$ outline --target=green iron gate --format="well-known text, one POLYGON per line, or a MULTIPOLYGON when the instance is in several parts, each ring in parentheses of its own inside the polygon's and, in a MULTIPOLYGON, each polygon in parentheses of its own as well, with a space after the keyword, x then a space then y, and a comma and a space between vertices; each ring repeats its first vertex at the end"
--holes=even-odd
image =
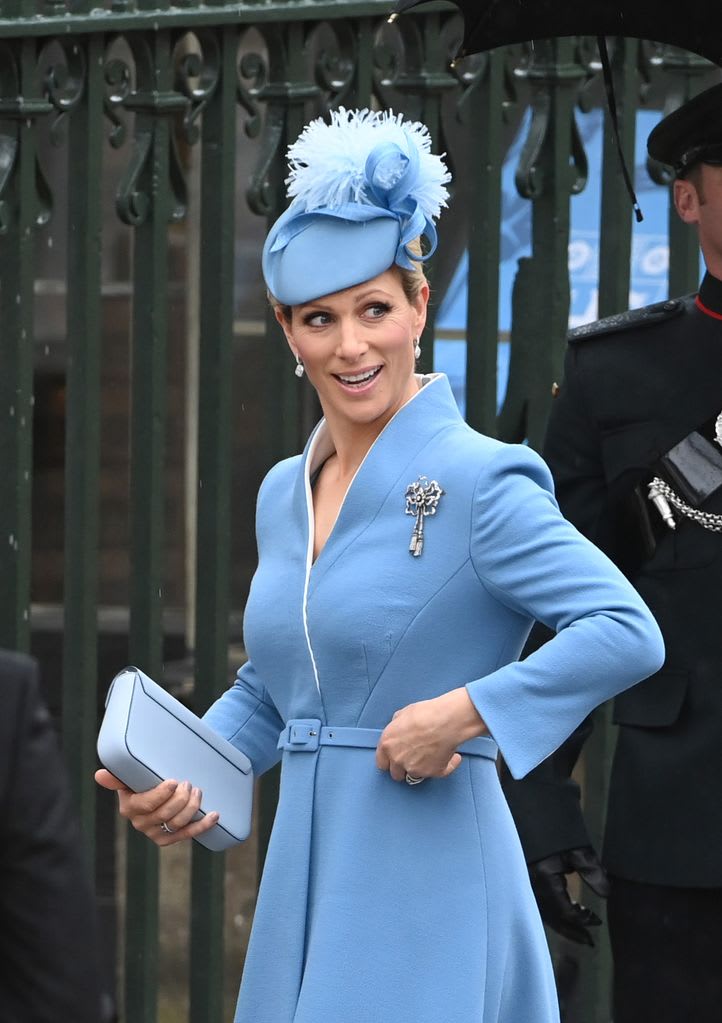
MULTIPOLYGON (((33 438, 39 359, 37 337, 44 251, 57 235, 62 238, 59 377, 64 397, 63 534, 60 557, 63 743, 91 857, 96 843, 95 739, 98 719, 98 639, 104 565, 99 555, 109 483, 103 474, 103 423, 114 392, 102 383, 115 293, 103 276, 110 225, 123 224, 127 246, 127 488, 127 658, 162 679, 168 618, 168 559, 175 504, 168 496, 179 407, 183 418, 184 557, 196 560, 182 589, 184 629, 194 680, 188 701, 201 712, 228 682, 232 530, 252 531, 250 516, 239 523, 232 514, 235 390, 243 391, 243 368, 235 359, 238 225, 271 222, 283 208, 284 151, 310 116, 343 106, 388 105, 427 122, 439 150, 447 151, 456 181, 446 238, 431 274, 441 292, 460 246, 469 247, 467 414, 472 426, 509 440, 541 441, 554 378, 560 373, 569 301, 567 261, 570 197, 585 186, 587 170, 574 113, 602 103, 596 51, 590 39, 541 41, 450 64, 462 31, 458 16, 439 3, 387 25, 388 1, 206 3, 115 0, 97 7, 88 0, 0 0, 0 460, 4 492, 0 507, 0 645, 30 649, 38 612, 34 579, 44 571, 37 544, 45 527, 32 495, 38 481, 33 438), (495 410, 502 160, 525 109, 532 114, 517 174, 518 187, 533 208, 533 247, 515 282, 510 388, 499 417, 495 410), (181 299, 173 299, 178 232, 186 255, 181 299), (246 181, 239 181, 239 156, 251 147, 254 162, 246 181), (169 368, 181 348, 183 402, 169 368), (116 179, 108 171, 108 153, 115 150, 116 179), (183 302, 181 330, 173 303, 183 302)), ((157 1019, 159 914, 157 849, 141 837, 127 835, 123 1019, 143 1023, 157 1019)), ((222 1017, 224 858, 196 846, 191 855, 189 1018, 195 1023, 217 1023, 222 1017)), ((254 359, 260 365, 260 412, 250 426, 264 467, 299 448, 315 410, 309 393, 297 388, 272 316, 262 313, 254 359)), ((648 44, 617 39, 613 51, 624 148, 633 152, 635 110, 652 90, 676 103, 701 88, 709 69, 700 59, 648 44)), ((632 217, 610 140, 604 154, 600 315, 627 307, 632 217)), ((696 240, 672 217, 671 292, 691 291, 698 281, 696 240)), ((587 757, 585 790, 599 837, 610 730, 601 728, 587 757)), ((586 1022, 607 1020, 605 951, 587 961, 586 1022)), ((273 814, 274 781, 262 785, 259 816, 261 847, 273 814)), ((430 369, 432 323, 423 349, 430 369)))

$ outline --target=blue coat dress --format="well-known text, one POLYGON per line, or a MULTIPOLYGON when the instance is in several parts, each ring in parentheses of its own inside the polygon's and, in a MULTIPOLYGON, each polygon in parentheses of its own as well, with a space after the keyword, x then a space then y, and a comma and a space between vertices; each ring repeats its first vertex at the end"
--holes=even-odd
MULTIPOLYGON (((596 705, 658 669, 664 656, 660 635, 645 605, 613 565, 559 515, 546 465, 527 447, 506 445, 474 432, 462 421, 446 378, 435 374, 391 420, 371 448, 350 486, 327 544, 313 563, 313 513, 310 478, 332 449, 322 420, 301 455, 275 465, 260 488, 257 517, 259 561, 245 613, 244 630, 248 659, 233 686, 210 709, 205 719, 249 756, 259 774, 279 760, 278 735, 293 718, 326 726, 383 729, 397 709, 464 684, 515 776, 522 776, 552 752, 596 705), (405 514, 406 487, 424 475, 444 488, 436 514, 425 519, 423 553, 415 558, 408 550, 415 517, 405 514), (556 638, 522 663, 516 660, 535 617, 559 632, 556 638)), ((265 866, 235 1019, 243 1023, 551 1023, 559 1017, 547 947, 517 837, 498 782, 494 742, 487 738, 483 755, 466 756, 452 776, 408 787, 376 769, 373 748, 303 745, 284 751, 279 805, 265 866)))

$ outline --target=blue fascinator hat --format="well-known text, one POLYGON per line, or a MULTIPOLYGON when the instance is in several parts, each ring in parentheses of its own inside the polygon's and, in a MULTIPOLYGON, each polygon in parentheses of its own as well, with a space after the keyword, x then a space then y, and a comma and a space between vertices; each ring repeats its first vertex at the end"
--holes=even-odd
POLYGON ((402 113, 340 110, 332 112, 330 125, 319 118, 309 123, 288 151, 290 174, 286 181, 292 202, 271 228, 263 249, 262 268, 268 291, 283 305, 298 305, 372 279, 395 265, 411 270, 420 259, 427 259, 436 247, 435 222, 447 200, 450 175, 440 156, 432 154, 429 130, 421 123, 404 121, 402 113), (426 252, 422 257, 409 251, 408 245, 421 236, 426 242, 426 252))

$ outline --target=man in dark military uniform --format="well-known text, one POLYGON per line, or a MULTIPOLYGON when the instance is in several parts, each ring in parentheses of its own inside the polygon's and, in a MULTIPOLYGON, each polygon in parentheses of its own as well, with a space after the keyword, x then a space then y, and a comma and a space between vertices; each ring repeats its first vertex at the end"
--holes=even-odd
MULTIPOLYGON (((722 1019, 722 626, 722 268, 722 84, 704 92, 660 122, 647 140, 651 156, 675 168, 674 199, 679 216, 697 229, 707 272, 696 295, 609 318, 571 332, 563 383, 553 405, 544 451, 554 477, 563 513, 623 569, 653 611, 664 633, 667 655, 663 670, 616 698, 612 718, 619 727, 611 778, 602 860, 609 876, 608 920, 615 969, 614 1023, 719 1023, 722 1019)), ((521 835, 541 911, 549 925, 577 941, 592 942, 587 929, 593 915, 568 899, 565 874, 576 870, 600 891, 607 885, 583 823, 578 789, 569 776, 590 726, 586 721, 569 743, 521 783, 505 777, 505 789, 521 835)))
POLYGON ((80 829, 75 818, 61 754, 48 711, 41 696, 35 660, 21 654, 0 650, 0 871, 0 1023, 97 1023, 110 1017, 101 1008, 99 956, 92 888, 82 853, 80 829))

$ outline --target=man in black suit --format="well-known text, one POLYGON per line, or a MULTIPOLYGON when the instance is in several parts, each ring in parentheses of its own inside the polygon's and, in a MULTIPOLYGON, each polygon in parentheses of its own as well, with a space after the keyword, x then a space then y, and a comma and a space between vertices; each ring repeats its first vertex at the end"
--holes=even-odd
MULTIPOLYGON (((624 570, 657 617, 668 655, 661 671, 615 699, 613 719, 619 727, 611 777, 602 861, 609 875, 608 922, 614 962, 614 1023, 720 1023, 722 1012, 722 631, 718 620, 722 580, 722 268, 722 84, 705 91, 660 122, 647 140, 650 155, 675 168, 674 201, 681 219, 696 227, 707 270, 697 295, 602 320, 571 332, 563 384, 553 405, 543 454, 553 471, 562 512, 624 570)), ((569 776, 591 725, 586 721, 573 738, 525 781, 515 782, 505 775, 505 789, 521 835, 542 915, 553 928, 576 940, 590 942, 588 911, 568 899, 565 874, 576 870, 600 890, 607 884, 583 823, 578 789, 569 776)))
POLYGON ((81 838, 72 807, 61 757, 50 717, 39 693, 35 661, 20 654, 0 651, 0 968, 0 1022, 5 1023, 98 1023, 101 1017, 99 982, 100 970, 93 898, 81 850, 81 838))

